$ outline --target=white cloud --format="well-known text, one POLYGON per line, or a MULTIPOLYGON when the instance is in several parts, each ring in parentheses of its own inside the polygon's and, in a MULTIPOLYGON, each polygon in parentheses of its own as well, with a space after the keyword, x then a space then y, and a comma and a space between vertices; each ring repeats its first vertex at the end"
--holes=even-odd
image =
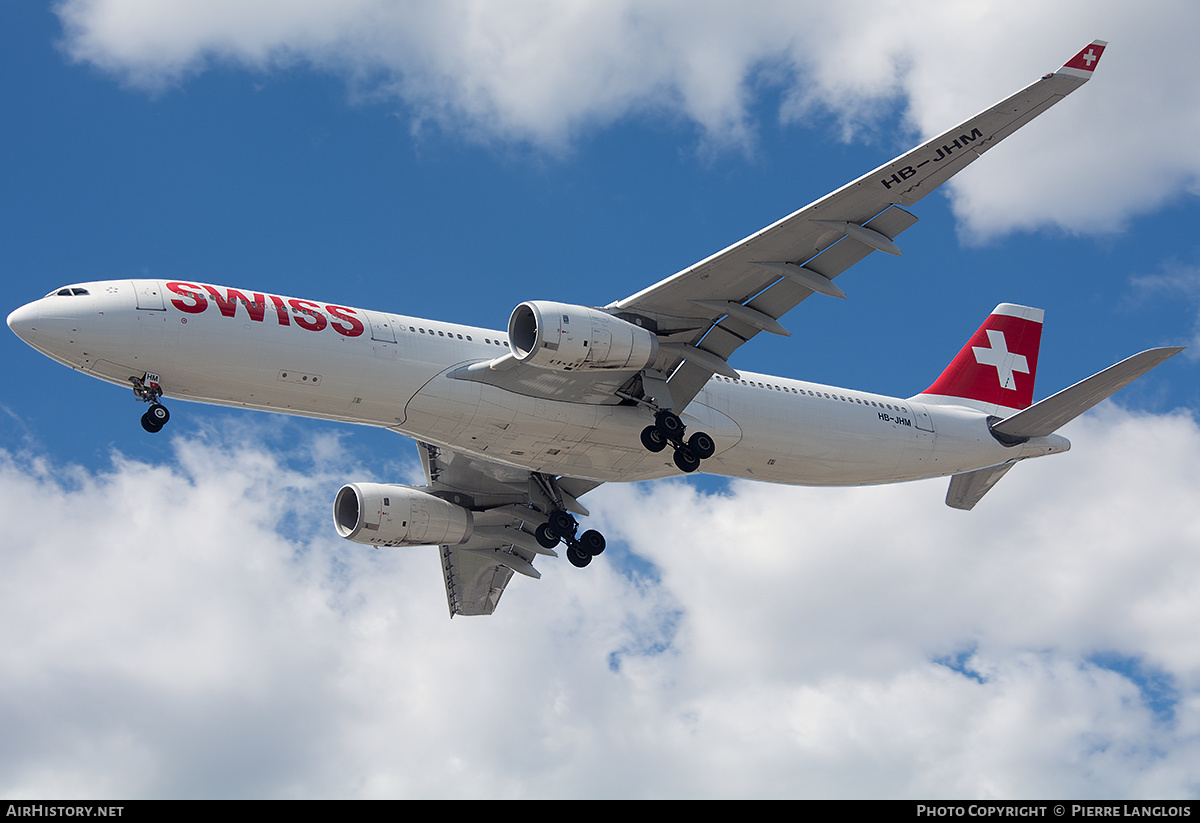
POLYGON ((1194 360, 1200 358, 1200 266, 1175 259, 1171 259, 1164 262, 1156 273, 1134 277, 1132 282, 1140 298, 1147 298, 1156 293, 1164 293, 1183 305, 1189 306, 1196 316, 1191 337, 1188 343, 1189 347, 1184 353, 1185 357, 1194 360))
MULTIPOLYGON (((587 129, 602 128, 631 115, 651 113, 692 122, 710 147, 753 145, 756 124, 748 112, 762 88, 780 88, 785 101, 779 116, 801 124, 826 111, 840 121, 845 134, 867 135, 883 103, 902 100, 908 124, 924 135, 935 134, 1054 68, 1095 36, 1112 41, 1095 82, 1052 115, 1046 117, 956 181, 952 195, 966 234, 979 240, 1009 230, 1055 225, 1080 233, 1109 232, 1183 193, 1195 193, 1200 174, 1200 150, 1190 136, 1200 120, 1200 81, 1190 67, 1191 34, 1200 22, 1200 9, 1182 0, 1154 0, 1139 4, 997 2, 912 4, 759 2, 750 4, 527 0, 500 4, 476 0, 396 4, 379 0, 214 2, 207 0, 67 0, 59 5, 68 53, 146 89, 165 89, 219 62, 263 72, 300 62, 345 76, 359 94, 402 101, 415 127, 428 120, 476 140, 526 142, 558 152, 587 129)), ((897 151, 908 147, 911 135, 890 135, 897 151)))
POLYGON ((736 482, 726 494, 700 494, 687 482, 602 487, 587 500, 614 548, 583 571, 549 559, 540 581, 514 579, 493 618, 448 620, 436 554, 431 548, 378 552, 335 539, 327 521, 330 498, 343 480, 375 479, 324 440, 303 433, 284 459, 237 432, 173 440, 175 461, 153 466, 119 458, 103 473, 8 454, 0 465, 0 513, 7 544, 0 556, 0 727, 0 794, 7 796, 879 796, 1018 797, 1193 796, 1200 745, 1200 556, 1200 518, 1193 500, 1200 477, 1200 428, 1188 415, 1133 415, 1110 406, 1073 424, 1071 453, 1019 466, 969 514, 943 507, 944 481, 865 489, 797 489, 736 482), (656 564, 657 578, 633 573, 624 544, 656 564))

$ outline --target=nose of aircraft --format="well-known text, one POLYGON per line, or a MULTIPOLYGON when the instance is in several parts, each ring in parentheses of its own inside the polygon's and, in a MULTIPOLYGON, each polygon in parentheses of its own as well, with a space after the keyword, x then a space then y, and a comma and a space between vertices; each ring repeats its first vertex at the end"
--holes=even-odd
POLYGON ((21 306, 10 313, 7 318, 7 325, 18 337, 27 342, 31 341, 35 334, 39 316, 39 305, 35 302, 21 306))

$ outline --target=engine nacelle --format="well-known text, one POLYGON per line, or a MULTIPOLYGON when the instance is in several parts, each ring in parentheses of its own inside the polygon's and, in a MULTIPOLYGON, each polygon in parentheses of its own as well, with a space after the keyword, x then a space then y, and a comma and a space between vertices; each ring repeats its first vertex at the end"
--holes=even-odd
POLYGON ((511 315, 508 330, 511 349, 517 360, 541 367, 567 371, 575 370, 642 369, 654 361, 658 352, 658 339, 654 333, 596 309, 544 301, 529 301, 519 305, 511 315))
POLYGON ((415 488, 405 486, 368 483, 351 483, 342 487, 336 495, 333 509, 335 525, 340 536, 354 542, 379 546, 459 544, 468 541, 473 531, 473 515, 471 511, 415 488))

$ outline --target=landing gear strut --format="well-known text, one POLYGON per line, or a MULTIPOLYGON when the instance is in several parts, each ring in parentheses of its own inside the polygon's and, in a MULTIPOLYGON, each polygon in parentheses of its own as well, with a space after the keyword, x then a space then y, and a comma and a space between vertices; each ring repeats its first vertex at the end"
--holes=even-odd
POLYGON ((158 402, 163 393, 156 374, 148 373, 141 378, 135 377, 130 378, 135 395, 142 401, 150 404, 148 410, 141 416, 141 425, 147 432, 156 433, 170 420, 170 414, 167 408, 158 402))
POLYGON ((641 431, 641 443, 648 451, 656 453, 661 451, 669 445, 674 449, 673 461, 680 470, 686 473, 694 472, 699 468, 702 460, 712 457, 716 449, 715 443, 711 436, 704 432, 696 432, 684 441, 685 427, 680 417, 670 410, 659 410, 655 416, 655 422, 641 431))
POLYGON ((556 509, 550 513, 548 520, 536 529, 535 536, 540 545, 548 549, 556 547, 560 541, 567 544, 567 556, 572 565, 582 568, 588 565, 594 556, 601 554, 606 546, 606 541, 600 532, 593 530, 587 530, 577 537, 578 523, 572 514, 562 509, 556 509))

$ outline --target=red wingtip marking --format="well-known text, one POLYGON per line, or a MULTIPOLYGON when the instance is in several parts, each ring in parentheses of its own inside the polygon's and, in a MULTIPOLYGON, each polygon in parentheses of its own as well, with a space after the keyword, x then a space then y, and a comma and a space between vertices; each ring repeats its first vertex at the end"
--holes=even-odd
POLYGON ((1095 41, 1083 49, 1063 66, 1063 67, 1087 71, 1094 71, 1106 47, 1106 41, 1095 41))

